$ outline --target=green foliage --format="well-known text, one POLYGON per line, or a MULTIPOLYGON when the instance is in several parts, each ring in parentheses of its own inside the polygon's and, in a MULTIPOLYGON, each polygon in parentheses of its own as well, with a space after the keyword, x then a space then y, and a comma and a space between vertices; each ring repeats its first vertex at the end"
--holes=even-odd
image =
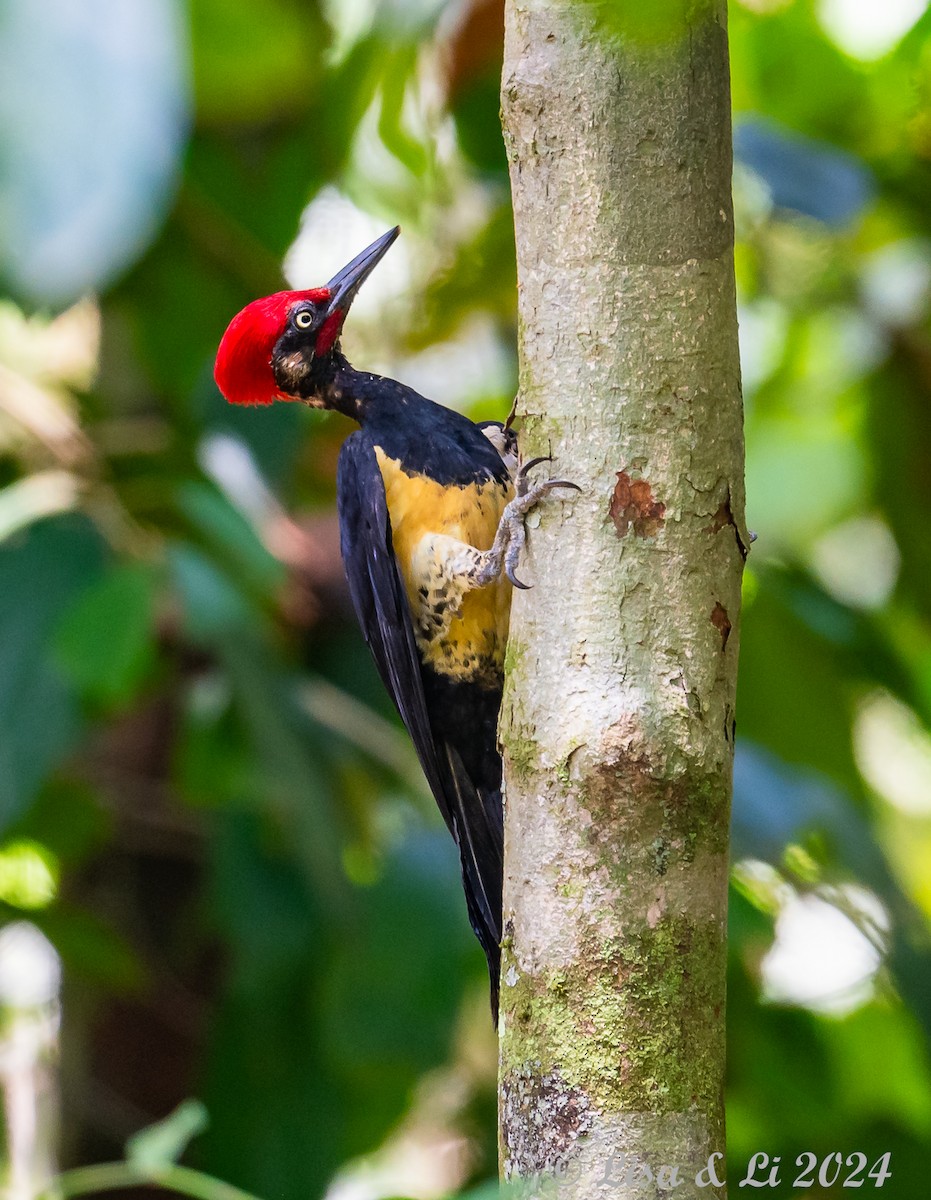
MULTIPOLYGON (((211 1124, 187 1150, 200 1111, 183 1108, 136 1143, 147 1157, 64 1176, 65 1195, 144 1179, 220 1199, 220 1177, 263 1197, 321 1196, 335 1177, 367 1181, 372 1197, 426 1193, 412 1162, 440 1163, 432 1193, 492 1195, 494 1042, 446 831, 424 800, 416 769, 350 616, 333 532, 334 459, 348 424, 288 405, 233 411, 214 390, 211 360, 228 319, 255 296, 282 286, 286 256, 307 206, 306 237, 286 260, 294 286, 315 284, 396 219, 405 236, 365 290, 346 347, 359 362, 479 416, 504 416, 515 384, 514 251, 497 97, 501 21, 492 4, 450 21, 438 3, 149 0, 96 37, 68 0, 6 5, 0 30, 0 919, 34 921, 63 958, 66 1153, 77 1163, 119 1157, 126 1137, 190 1096, 201 1097, 211 1124), (29 864, 45 872, 36 889, 18 887, 29 864), (209 1175, 171 1164, 182 1151, 209 1175)), ((756 1150, 783 1156, 891 1149, 896 1196, 924 1195, 931 1148, 931 13, 871 57, 856 58, 815 0, 735 0, 729 7, 737 152, 738 275, 747 411, 749 526, 758 532, 745 589, 731 908, 729 1131, 733 1180, 756 1150), (866 963, 857 982, 831 952, 835 943, 866 963)), ((684 3, 600 5, 606 29, 658 53, 684 3)))
POLYGON ((188 1099, 180 1105, 165 1119, 134 1134, 128 1141, 126 1147, 127 1162, 142 1169, 156 1169, 167 1166, 178 1161, 192 1139, 207 1127, 209 1120, 206 1110, 200 1102, 188 1099))
POLYGON ((59 628, 56 646, 58 660, 73 684, 93 700, 116 706, 124 705, 134 698, 145 675, 155 660, 154 633, 154 611, 158 579, 147 565, 125 564, 114 568, 98 582, 92 585, 69 610, 59 628))
POLYGON ((37 523, 0 553, 0 626, 4 630, 0 648, 0 720, 4 733, 0 749, 0 824, 5 826, 24 812, 46 774, 74 744, 80 724, 74 694, 55 666, 50 651, 56 628, 85 585, 99 574, 102 566, 102 544, 88 523, 78 517, 37 523))

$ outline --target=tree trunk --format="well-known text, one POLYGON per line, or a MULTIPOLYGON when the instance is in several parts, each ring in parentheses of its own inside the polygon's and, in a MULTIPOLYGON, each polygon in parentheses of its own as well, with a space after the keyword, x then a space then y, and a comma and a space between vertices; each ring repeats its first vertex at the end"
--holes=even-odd
POLYGON ((598 6, 563 0, 507 0, 502 109, 514 200, 520 289, 522 450, 525 457, 552 453, 555 474, 581 485, 583 495, 545 501, 531 518, 525 576, 536 586, 514 598, 501 729, 506 780, 506 867, 500 1037, 500 1124, 502 1175, 523 1180, 524 1192, 577 1197, 658 1195, 677 1182, 676 1199, 724 1194, 707 1170, 710 1155, 724 1150, 723 1077, 728 834, 741 573, 748 543, 743 514, 743 439, 734 291, 730 113, 724 0, 619 0, 598 6))

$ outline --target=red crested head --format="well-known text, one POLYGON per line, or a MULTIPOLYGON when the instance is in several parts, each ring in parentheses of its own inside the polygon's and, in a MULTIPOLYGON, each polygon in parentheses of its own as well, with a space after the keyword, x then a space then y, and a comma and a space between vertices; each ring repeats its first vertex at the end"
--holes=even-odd
POLYGON ((244 405, 266 405, 278 400, 301 400, 319 407, 327 402, 319 393, 350 306, 362 283, 399 234, 397 226, 378 239, 332 278, 326 287, 301 291, 282 291, 252 302, 233 318, 220 343, 213 372, 218 387, 229 402, 244 405))
POLYGON ((214 377, 218 387, 226 399, 232 403, 244 405, 268 405, 279 399, 293 399, 279 389, 273 366, 273 354, 276 345, 286 331, 292 311, 302 303, 315 306, 324 304, 331 298, 327 288, 300 291, 282 291, 254 301, 239 312, 230 323, 220 343, 214 369, 214 377))

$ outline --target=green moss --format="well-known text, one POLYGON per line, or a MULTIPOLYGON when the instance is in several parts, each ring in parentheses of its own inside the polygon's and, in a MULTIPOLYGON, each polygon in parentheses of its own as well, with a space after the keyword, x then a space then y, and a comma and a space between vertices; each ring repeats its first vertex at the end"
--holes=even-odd
MULTIPOLYGON (((543 416, 529 412, 523 419, 520 434, 521 452, 525 460, 542 455, 549 455, 555 446, 563 441, 563 426, 561 421, 551 416, 543 416)), ((540 471, 544 470, 547 464, 541 464, 540 471)))
POLYGON ((692 862, 698 850, 726 853, 728 843, 729 821, 729 806, 721 801, 729 794, 730 784, 723 776, 691 775, 664 796, 664 824, 675 829, 685 846, 683 857, 684 862, 692 862))
POLYGON ((692 864, 698 854, 726 854, 729 812, 722 800, 729 787, 727 779, 695 773, 671 780, 656 776, 646 762, 628 759, 604 766, 579 787, 579 800, 593 819, 586 832, 586 840, 598 856, 599 862, 619 887, 623 887, 631 872, 661 877, 676 867, 692 864), (636 813, 636 839, 629 838, 626 814, 636 813), (614 828, 619 830, 616 839, 605 834, 614 828))
POLYGON ((502 745, 505 758, 511 770, 520 782, 527 780, 538 767, 539 749, 536 740, 518 728, 512 720, 502 732, 502 745))
POLYGON ((511 770, 519 780, 527 779, 538 763, 539 753, 537 742, 530 727, 519 719, 510 700, 510 680, 513 673, 518 672, 525 655, 525 647, 511 636, 506 647, 504 664, 505 678, 505 690, 500 727, 500 736, 503 750, 511 770))
POLYGON ((651 848, 656 874, 661 877, 665 875, 668 868, 670 850, 668 841, 661 837, 657 837, 651 844, 651 848))
POLYGON ((509 637, 506 645, 504 661, 504 672, 506 677, 516 670, 526 652, 526 648, 513 637, 509 637))
POLYGON ((712 1113, 717 1106, 718 1066, 723 1049, 723 934, 717 922, 696 923, 682 914, 663 919, 654 930, 645 928, 619 943, 608 940, 585 948, 576 965, 537 977, 510 973, 515 984, 502 988, 502 1007, 508 1030, 502 1049, 502 1071, 523 1069, 534 1062, 542 1074, 557 1070, 570 1086, 579 1088, 603 1112, 683 1112, 695 1106, 712 1113))

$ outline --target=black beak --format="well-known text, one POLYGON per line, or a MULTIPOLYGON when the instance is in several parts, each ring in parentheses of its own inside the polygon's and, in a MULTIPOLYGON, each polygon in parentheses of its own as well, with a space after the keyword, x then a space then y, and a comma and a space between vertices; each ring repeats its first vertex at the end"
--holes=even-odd
POLYGON ((326 311, 327 317, 338 311, 345 317, 360 287, 399 235, 401 227, 395 226, 376 240, 344 267, 328 282, 327 287, 332 295, 326 311))

